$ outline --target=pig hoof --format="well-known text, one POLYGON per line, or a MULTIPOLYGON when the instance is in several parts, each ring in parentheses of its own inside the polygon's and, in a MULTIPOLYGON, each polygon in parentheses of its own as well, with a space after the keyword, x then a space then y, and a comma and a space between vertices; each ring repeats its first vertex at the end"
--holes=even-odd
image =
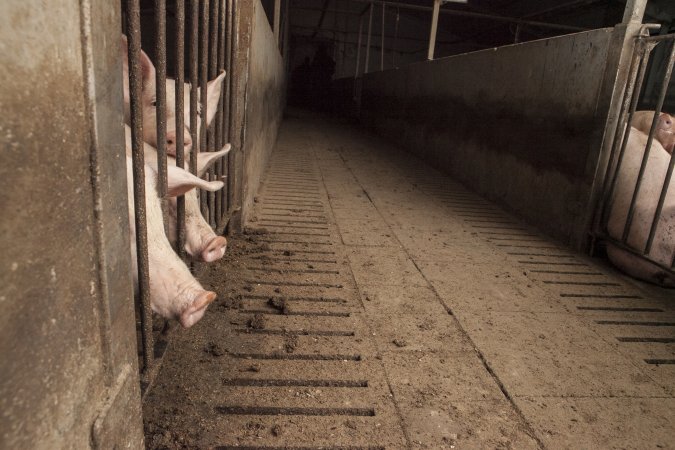
POLYGON ((225 253, 227 242, 225 238, 221 236, 217 236, 211 240, 207 246, 202 252, 201 257, 204 262, 213 262, 223 257, 225 253))
POLYGON ((200 320, 203 316, 205 311, 209 304, 215 300, 217 296, 215 292, 209 291, 204 291, 199 294, 192 304, 185 309, 180 317, 180 323, 185 328, 189 328, 200 320))

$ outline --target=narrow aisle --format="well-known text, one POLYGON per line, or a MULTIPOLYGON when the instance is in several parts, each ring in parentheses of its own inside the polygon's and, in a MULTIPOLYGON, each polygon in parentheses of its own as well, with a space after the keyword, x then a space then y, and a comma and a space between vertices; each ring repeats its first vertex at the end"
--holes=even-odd
POLYGON ((219 298, 196 327, 176 333, 155 387, 144 406, 148 448, 364 449, 541 448, 670 447, 675 426, 675 360, 675 316, 672 301, 644 292, 606 268, 547 239, 498 208, 419 161, 350 126, 302 114, 285 120, 246 235, 231 239, 226 258, 218 264, 199 267, 206 284, 218 292, 219 298))

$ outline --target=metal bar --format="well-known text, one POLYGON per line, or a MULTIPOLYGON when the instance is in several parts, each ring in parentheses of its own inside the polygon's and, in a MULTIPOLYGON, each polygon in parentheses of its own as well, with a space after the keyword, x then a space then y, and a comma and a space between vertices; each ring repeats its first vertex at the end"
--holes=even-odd
POLYGON ((520 36, 522 28, 522 26, 521 24, 517 24, 516 27, 514 39, 514 43, 516 43, 516 44, 520 42, 520 36))
POLYGON ((156 106, 157 158, 158 184, 158 194, 161 201, 161 205, 164 219, 165 232, 168 232, 168 224, 167 201, 166 197, 167 191, 167 153, 166 92, 166 0, 155 0, 154 7, 154 22, 156 34, 155 39, 156 93, 156 106))
POLYGON ((638 23, 642 23, 643 18, 646 8, 647 4, 647 0, 627 0, 622 21, 623 25, 631 22, 638 23))
MULTIPOLYGON (((207 99, 208 94, 207 90, 208 76, 208 48, 209 44, 208 40, 209 20, 209 0, 201 0, 199 35, 199 73, 200 95, 201 125, 199 132, 200 146, 200 152, 204 152, 208 151, 207 144, 207 125, 206 121, 207 99)), ((207 203, 207 193, 204 191, 200 191, 200 210, 205 219, 210 223, 209 211, 207 203)))
POLYGON ((395 56, 396 58, 396 45, 398 41, 399 22, 400 20, 400 8, 397 8, 396 17, 395 27, 394 42, 392 46, 392 67, 397 68, 395 56))
POLYGON ((145 170, 143 145, 142 100, 142 81, 140 63, 141 47, 140 24, 140 11, 139 0, 127 0, 127 28, 129 69, 130 109, 131 123, 133 174, 133 186, 138 276, 138 289, 140 304, 141 337, 143 352, 143 373, 147 373, 152 367, 154 349, 152 330, 152 312, 150 302, 148 251, 145 195, 145 170))
MULTIPOLYGON (((280 41, 280 20, 281 4, 281 0, 274 0, 274 31, 275 39, 278 46, 280 41)), ((321 23, 323 20, 323 14, 322 16, 321 23)))
MULTIPOLYGON (((223 119, 224 132, 223 132, 226 142, 232 142, 231 135, 231 124, 232 110, 230 101, 233 81, 232 59, 233 43, 233 0, 227 0, 226 35, 227 42, 225 58, 225 69, 227 72, 225 83, 225 95, 223 105, 226 115, 223 119)), ((228 200, 229 184, 225 182, 225 186, 221 191, 224 213, 229 215, 230 207, 228 200)), ((232 150, 223 163, 223 175, 229 177, 230 157, 232 150)))
POLYGON ((439 12, 440 8, 441 0, 434 0, 430 34, 428 51, 427 60, 433 60, 434 56, 436 40, 438 21, 439 12))
MULTIPOLYGON (((671 154, 668 168, 662 189, 660 195, 657 207, 655 211, 648 239, 644 250, 644 254, 649 254, 652 246, 658 224, 659 217, 661 216, 667 192, 669 188, 675 163, 675 160, 671 154)), ((667 63, 666 72, 666 77, 663 82, 662 91, 667 91, 668 86, 675 61, 675 40, 671 44, 671 50, 669 59, 667 63)), ((656 129, 659 119, 660 109, 655 114, 650 132, 650 137, 652 137, 656 129)))
POLYGON ((364 67, 364 73, 369 73, 369 62, 371 42, 372 30, 373 7, 373 3, 371 1, 369 12, 369 17, 368 30, 366 50, 365 60, 364 67))
MULTIPOLYGON (((229 135, 232 143, 232 136, 236 131, 234 128, 234 115, 232 112, 235 110, 237 81, 239 76, 236 72, 236 62, 238 42, 239 24, 239 20, 238 16, 239 12, 236 0, 231 0, 232 17, 231 18, 232 24, 230 36, 232 41, 231 52, 232 61, 231 62, 231 78, 230 107, 229 135)), ((236 177, 236 151, 241 149, 232 149, 228 155, 228 190, 227 194, 228 206, 228 214, 232 212, 237 206, 234 200, 236 177)))
MULTIPOLYGON (((649 55, 653 47, 646 45, 641 41, 638 41, 638 47, 636 54, 639 61, 637 78, 632 85, 629 84, 624 95, 624 104, 625 106, 630 98, 628 106, 628 117, 624 125, 624 123, 621 116, 615 132, 615 140, 608 164, 607 171, 611 168, 613 156, 615 152, 616 144, 623 132, 623 138, 621 141, 621 145, 608 192, 604 196, 607 202, 603 214, 601 222, 603 230, 606 229, 610 211, 612 206, 611 201, 615 192, 618 175, 623 159, 628 140, 630 129, 630 124, 637 106, 638 99, 648 64, 649 55)), ((633 64, 630 70, 634 70, 633 64)), ((625 112, 621 114, 625 118, 625 112)), ((633 72, 628 75, 631 77, 633 72)))
MULTIPOLYGON (((656 128, 657 121, 653 121, 648 138, 644 154, 633 194, 630 205, 623 233, 622 241, 626 242, 629 234, 633 219, 637 199, 644 175, 656 128)), ((675 57, 675 46, 672 46, 668 64, 655 109, 655 116, 659 116, 663 106, 664 101, 668 88, 673 69, 673 61, 675 57)))
MULTIPOLYGON (((176 115, 176 165, 181 168, 185 168, 184 135, 184 112, 185 50, 185 0, 176 0, 176 66, 175 93, 176 115)), ((177 252, 182 259, 186 260, 185 241, 185 197, 182 195, 177 197, 177 252)))
MULTIPOLYGON (((225 0, 218 0, 220 4, 219 6, 218 25, 218 37, 217 41, 218 51, 217 72, 220 73, 225 69, 225 50, 226 46, 225 35, 226 13, 226 4, 225 0)), ((226 81, 224 80, 218 106, 218 112, 216 118, 216 148, 221 148, 225 143, 224 133, 225 101, 224 102, 226 81)), ((216 197, 215 209, 216 219, 216 228, 220 227, 224 213, 223 197, 222 190, 215 193, 216 197)), ((221 158, 216 163, 215 175, 217 180, 222 180, 224 164, 221 158)), ((225 78, 229 77, 229 73, 227 73, 225 78)))
POLYGON ((384 69, 384 59, 385 47, 384 43, 385 35, 385 21, 386 7, 384 3, 382 5, 382 15, 381 38, 381 53, 380 70, 383 71, 384 69))
POLYGON ((362 42, 363 16, 360 16, 359 23, 358 41, 357 45, 356 62, 355 74, 355 78, 359 76, 361 46, 362 42))
POLYGON ((190 93, 190 115, 189 119, 190 123, 189 127, 193 145, 190 157, 190 170, 193 174, 197 174, 197 153, 199 152, 200 142, 198 134, 198 39, 199 17, 199 0, 190 0, 190 58, 189 71, 190 93))
MULTIPOLYGON (((624 243, 617 239, 612 238, 611 236, 608 236, 604 239, 617 247, 630 253, 645 261, 650 263, 657 267, 661 268, 670 273, 674 273, 673 270, 675 268, 675 264, 671 264, 671 267, 668 266, 655 261, 651 259, 640 251, 624 243)), ((673 256, 675 260, 675 251, 673 256)))
MULTIPOLYGON (((218 28, 219 6, 220 0, 212 0, 210 4, 209 20, 208 53, 208 63, 209 67, 207 76, 208 80, 216 78, 218 51, 218 28)), ((207 206, 209 213, 209 222, 214 230, 217 224, 215 207, 216 199, 216 192, 207 192, 207 206)), ((215 151, 216 146, 215 135, 217 125, 209 127, 203 119, 207 134, 207 151, 215 151)), ((211 181, 215 179, 215 168, 213 165, 208 171, 206 176, 207 180, 211 181)), ((204 118, 206 118, 208 112, 206 107, 202 108, 204 118)), ((204 104, 208 103, 207 99, 203 99, 204 104)))
MULTIPOLYGON (((455 10, 451 9, 440 9, 440 14, 451 15, 455 16, 511 23, 517 23, 539 27, 572 31, 587 31, 588 28, 551 23, 538 21, 528 20, 512 17, 466 11, 455 10)), ((405 9, 424 11, 433 11, 433 7, 422 6, 392 1, 372 0, 352 0, 358 2, 367 3, 371 2, 377 4, 385 3, 391 7, 398 7, 405 9)))

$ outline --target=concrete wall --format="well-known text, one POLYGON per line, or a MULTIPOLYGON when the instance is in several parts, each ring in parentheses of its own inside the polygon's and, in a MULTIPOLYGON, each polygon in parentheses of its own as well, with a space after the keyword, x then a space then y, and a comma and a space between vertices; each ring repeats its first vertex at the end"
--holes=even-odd
POLYGON ((33 0, 6 0, 0 8, 0 108, 3 112, 0 128, 2 151, 0 205, 0 349, 0 448, 56 449, 61 448, 139 448, 143 445, 130 267, 122 112, 121 64, 119 56, 120 4, 99 0, 48 2, 33 0))
MULTIPOLYGON (((244 15, 247 10, 252 12, 251 21, 248 66, 248 72, 245 91, 244 136, 242 144, 244 161, 243 170, 243 200, 242 204, 243 218, 245 222, 261 179, 276 140, 278 130, 282 119, 286 98, 286 75, 284 62, 264 11, 259 0, 237 2, 244 15)), ((245 36, 244 29, 241 36, 245 36)))
POLYGON ((564 241, 578 245, 586 231, 587 211, 597 156, 602 140, 607 113, 607 102, 600 98, 605 80, 612 29, 601 29, 592 31, 471 53, 410 65, 400 69, 369 74, 363 77, 360 117, 363 123, 392 141, 454 176, 476 191, 503 204, 512 211, 564 241))

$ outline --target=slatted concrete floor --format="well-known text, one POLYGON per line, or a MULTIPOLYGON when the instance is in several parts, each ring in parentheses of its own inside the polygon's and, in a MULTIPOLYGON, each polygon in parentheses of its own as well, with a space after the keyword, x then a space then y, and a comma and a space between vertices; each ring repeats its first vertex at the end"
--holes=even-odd
POLYGON ((149 446, 171 445, 206 448, 354 448, 671 448, 675 439, 675 310, 671 292, 645 288, 624 278, 605 265, 567 250, 418 160, 346 126, 306 116, 286 120, 257 200, 248 237, 234 242, 234 258, 203 270, 221 298, 197 327, 177 335, 155 389, 145 406, 149 446))

